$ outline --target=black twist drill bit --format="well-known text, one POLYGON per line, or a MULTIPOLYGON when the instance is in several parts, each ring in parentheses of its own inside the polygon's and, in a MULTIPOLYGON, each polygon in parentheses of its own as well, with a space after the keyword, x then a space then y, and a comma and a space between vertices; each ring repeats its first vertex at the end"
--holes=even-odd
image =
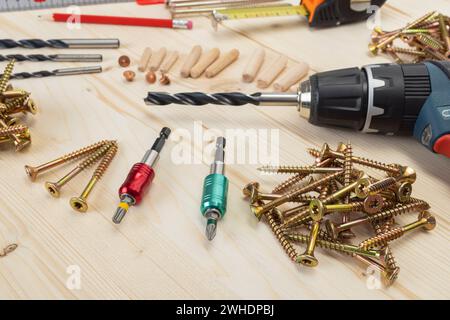
POLYGON ((54 54, 50 55, 36 54, 25 55, 21 54, 10 54, 8 55, 0 55, 0 62, 14 60, 20 62, 28 61, 33 62, 42 62, 46 61, 57 62, 102 62, 102 55, 98 54, 54 54))
POLYGON ((68 48, 68 44, 63 41, 55 39, 48 40, 36 39, 26 39, 17 41, 12 39, 0 39, 0 49, 7 49, 21 47, 23 48, 36 49, 48 47, 55 48, 68 48))
POLYGON ((259 105, 260 103, 260 93, 249 95, 237 92, 208 94, 199 92, 185 93, 171 94, 163 92, 149 92, 147 97, 144 100, 146 104, 159 105, 180 104, 185 105, 202 106, 208 104, 225 105, 240 106, 248 104, 259 105))
POLYGON ((0 39, 0 49, 22 48, 33 49, 48 48, 46 47, 53 48, 62 49, 66 48, 71 49, 78 48, 76 49, 101 48, 120 48, 120 41, 117 39, 52 39, 48 40, 36 39, 25 39, 21 40, 5 39, 0 39))

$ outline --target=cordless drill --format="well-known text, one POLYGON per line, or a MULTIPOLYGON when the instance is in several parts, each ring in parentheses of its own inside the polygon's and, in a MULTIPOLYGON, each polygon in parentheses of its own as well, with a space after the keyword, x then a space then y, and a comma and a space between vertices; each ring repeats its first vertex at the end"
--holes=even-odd
POLYGON ((362 68, 350 68, 318 73, 301 83, 297 93, 257 93, 249 95, 237 92, 209 94, 199 92, 171 94, 151 91, 145 99, 145 103, 158 105, 179 104, 199 106, 209 104, 241 106, 246 104, 261 105, 279 105, 297 106, 301 116, 307 119, 310 123, 321 126, 335 126, 355 129, 365 132, 404 135, 412 135, 427 148, 437 153, 450 157, 450 61, 428 61, 420 64, 385 64, 369 65, 362 68))

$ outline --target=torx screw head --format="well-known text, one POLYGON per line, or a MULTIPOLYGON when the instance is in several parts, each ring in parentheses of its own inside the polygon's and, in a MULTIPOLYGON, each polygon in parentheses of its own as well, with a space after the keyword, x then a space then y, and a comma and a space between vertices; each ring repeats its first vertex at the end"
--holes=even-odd
POLYGON ((242 191, 244 196, 251 199, 251 203, 254 203, 255 193, 259 188, 259 183, 257 182, 250 182, 244 187, 242 191))
POLYGON ((310 203, 309 207, 310 215, 313 220, 317 222, 321 221, 324 215, 325 209, 325 207, 322 202, 318 199, 313 199, 310 203))
POLYGON ((384 203, 384 200, 382 196, 378 194, 374 195, 369 195, 364 201, 364 211, 370 214, 374 214, 380 212, 383 207, 384 203))
POLYGON ((257 202, 256 204, 252 204, 251 203, 250 208, 252 212, 256 217, 259 220, 261 220, 262 215, 261 210, 262 212, 262 204, 257 202))
POLYGON ((26 165, 24 166, 26 173, 31 180, 31 181, 35 181, 38 174, 38 173, 35 167, 29 166, 30 165, 26 165))
POLYGON ((408 182, 405 182, 400 185, 400 186, 396 191, 397 200, 403 203, 409 201, 412 193, 412 184, 408 182))
POLYGON ((419 220, 424 219, 428 220, 427 221, 427 223, 423 225, 423 228, 428 231, 432 230, 435 228, 436 224, 436 220, 434 216, 430 213, 428 211, 424 211, 420 213, 418 217, 419 220))
POLYGON ((60 196, 60 187, 55 183, 50 182, 46 182, 45 185, 46 190, 51 194, 49 195, 51 195, 56 198, 60 196))
POLYGON ((365 178, 363 178, 359 180, 355 188, 355 193, 357 197, 362 199, 366 198, 369 194, 367 187, 371 184, 369 179, 365 178))
POLYGON ((84 199, 80 197, 72 197, 70 200, 70 204, 72 208, 76 211, 81 212, 86 212, 88 209, 88 205, 85 199, 84 199))
POLYGON ((318 260, 312 255, 306 254, 302 254, 297 257, 297 262, 300 263, 305 266, 310 267, 316 267, 318 264, 318 260))

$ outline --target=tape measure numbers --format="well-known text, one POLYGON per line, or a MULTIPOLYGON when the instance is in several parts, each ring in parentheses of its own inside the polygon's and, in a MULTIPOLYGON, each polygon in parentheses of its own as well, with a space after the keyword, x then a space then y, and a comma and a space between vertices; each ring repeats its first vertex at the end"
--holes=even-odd
POLYGON ((72 5, 77 5, 81 6, 84 5, 107 4, 113 3, 134 2, 134 0, 47 0, 43 1, 29 0, 0 0, 0 12, 19 11, 54 8, 61 7, 66 7, 72 5))
POLYGON ((231 20, 241 19, 256 18, 297 15, 302 16, 308 16, 308 11, 304 6, 300 5, 295 6, 289 5, 285 5, 281 6, 272 6, 240 8, 236 8, 220 10, 215 10, 214 15, 216 21, 231 20))

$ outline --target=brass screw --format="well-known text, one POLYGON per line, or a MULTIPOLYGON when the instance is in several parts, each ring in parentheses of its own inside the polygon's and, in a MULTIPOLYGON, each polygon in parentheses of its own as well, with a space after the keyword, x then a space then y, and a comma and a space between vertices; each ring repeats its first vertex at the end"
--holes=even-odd
POLYGON ((9 127, 0 129, 0 136, 6 136, 14 134, 15 135, 19 134, 28 133, 29 130, 27 126, 21 125, 15 125, 9 127))
MULTIPOLYGON (((425 202, 421 200, 416 201, 399 207, 392 208, 366 217, 351 221, 347 223, 338 225, 329 220, 326 221, 325 225, 328 233, 334 240, 338 237, 341 232, 350 228, 366 223, 371 223, 378 222, 383 220, 392 218, 396 216, 415 211, 425 210, 429 209, 429 205, 425 202)), ((384 204, 385 207, 391 206, 393 203, 387 200, 384 204)))
POLYGON ((398 201, 402 203, 409 201, 411 197, 412 193, 412 184, 409 182, 404 182, 399 185, 398 188, 395 188, 395 193, 398 201))
MULTIPOLYGON (((7 136, 13 141, 13 142, 15 146, 15 150, 18 151, 20 151, 31 143, 31 140, 29 136, 26 138, 22 138, 15 134, 11 134, 7 136)), ((6 123, 2 120, 0 120, 0 127, 4 128, 2 129, 6 129, 9 127, 7 123, 6 123)))
MULTIPOLYGON (((316 245, 322 248, 341 252, 349 255, 353 255, 355 254, 369 257, 378 258, 381 256, 380 251, 376 250, 364 250, 357 246, 346 244, 341 243, 336 241, 330 241, 317 238, 316 245)), ((293 233, 287 233, 286 237, 293 241, 306 244, 310 243, 310 236, 292 232, 293 233)))
POLYGON ((81 172, 92 165, 96 162, 107 152, 111 145, 112 144, 105 144, 100 149, 96 150, 93 154, 78 165, 62 178, 56 182, 46 182, 45 185, 46 190, 54 197, 59 197, 61 187, 63 186, 71 180, 81 172))
POLYGON ((15 63, 15 59, 11 59, 8 63, 5 69, 1 78, 0 79, 0 94, 3 94, 6 90, 8 86, 8 83, 12 74, 14 67, 15 63))
POLYGON ((441 14, 439 17, 439 26, 442 38, 443 41, 445 46, 446 52, 444 55, 448 58, 450 59, 450 39, 449 32, 447 29, 447 24, 446 26, 444 15, 441 14))
POLYGON ((33 100, 29 98, 29 93, 27 96, 16 98, 2 105, 0 105, 0 111, 4 114, 12 114, 20 112, 35 114, 37 113, 37 108, 33 100))
POLYGON ((256 210, 257 214, 261 214, 270 210, 282 204, 290 201, 298 196, 302 194, 310 191, 333 179, 343 172, 338 172, 336 173, 330 174, 318 180, 307 186, 298 188, 285 194, 281 197, 268 203, 261 206, 258 206, 256 210))
POLYGON ((310 202, 309 207, 310 214, 313 214, 313 212, 319 212, 322 216, 326 215, 326 213, 335 212, 354 212, 361 211, 364 207, 364 202, 357 202, 338 204, 324 204, 324 202, 318 199, 315 199, 310 202))
POLYGON ((327 167, 323 168, 315 166, 266 166, 256 169, 266 173, 289 174, 294 174, 298 173, 307 174, 327 174, 332 173, 339 172, 343 170, 342 168, 337 168, 327 167))
POLYGON ((88 208, 87 199, 89 195, 98 181, 99 181, 106 171, 114 158, 117 152, 118 148, 116 142, 109 147, 109 149, 97 167, 90 180, 82 193, 79 197, 71 197, 70 204, 73 209, 79 212, 86 212, 88 208))
POLYGON ((399 47, 390 47, 390 51, 391 49, 393 52, 402 54, 415 56, 422 57, 426 57, 426 53, 425 52, 411 49, 399 47))
POLYGON ((381 192, 382 191, 386 190, 397 183, 397 179, 396 179, 392 177, 388 177, 388 178, 381 180, 371 184, 366 180, 362 181, 361 183, 357 184, 355 188, 355 192, 356 196, 363 199, 370 195, 375 195, 381 192), (368 183, 370 184, 365 184, 368 183))
POLYGON ((403 31, 409 29, 413 28, 427 20, 431 17, 436 16, 436 12, 430 12, 422 17, 410 23, 404 28, 401 29, 393 34, 382 41, 378 43, 369 45, 369 51, 373 54, 377 54, 379 49, 383 49, 385 48, 397 38, 400 36, 403 31))
POLYGON ((361 242, 359 246, 364 249, 372 248, 378 246, 386 245, 390 242, 402 236, 406 233, 422 227, 428 231, 434 229, 436 225, 436 218, 427 211, 424 211, 419 214, 418 220, 402 227, 394 228, 384 233, 365 240, 366 241, 361 242))
MULTIPOLYGON (((354 163, 362 165, 394 174, 399 174, 400 170, 397 166, 387 164, 372 160, 367 159, 363 157, 358 157, 352 156, 352 160, 354 163)), ((311 148, 307 151, 312 155, 316 155, 322 159, 325 159, 330 157, 338 159, 343 159, 346 157, 342 153, 336 152, 330 149, 329 144, 325 144, 321 151, 311 148)))
POLYGON ((103 140, 96 143, 83 148, 79 149, 48 162, 35 167, 29 165, 25 165, 25 169, 26 173, 31 180, 31 181, 35 181, 38 175, 55 167, 68 162, 82 157, 94 151, 107 144, 112 143, 112 141, 103 140))
POLYGON ((286 236, 283 230, 280 226, 275 217, 276 217, 277 213, 275 212, 279 209, 274 208, 273 212, 267 212, 266 211, 265 216, 270 227, 272 231, 275 235, 285 251, 291 260, 295 262, 297 261, 298 253, 286 237, 286 236))
MULTIPOLYGON (((397 265, 393 254, 391 249, 389 245, 386 245, 382 250, 383 254, 382 254, 385 261, 387 273, 388 280, 392 283, 397 279, 400 269, 397 265)), ((380 235, 390 230, 392 224, 394 219, 391 219, 386 222, 384 226, 373 222, 372 225, 377 235, 380 235)))
MULTIPOLYGON (((302 264, 309 267, 316 267, 318 264, 318 259, 314 256, 314 252, 320 228, 320 223, 324 215, 323 210, 320 210, 312 204, 315 201, 312 201, 310 205, 310 215, 313 222, 311 229, 308 243, 305 252, 297 257, 297 261, 302 264)), ((320 203, 322 203, 318 200, 314 200, 320 203)))
POLYGON ((363 203, 364 211, 369 214, 374 214, 379 212, 384 206, 385 201, 384 199, 381 195, 377 194, 375 195, 370 195, 365 199, 363 203))

